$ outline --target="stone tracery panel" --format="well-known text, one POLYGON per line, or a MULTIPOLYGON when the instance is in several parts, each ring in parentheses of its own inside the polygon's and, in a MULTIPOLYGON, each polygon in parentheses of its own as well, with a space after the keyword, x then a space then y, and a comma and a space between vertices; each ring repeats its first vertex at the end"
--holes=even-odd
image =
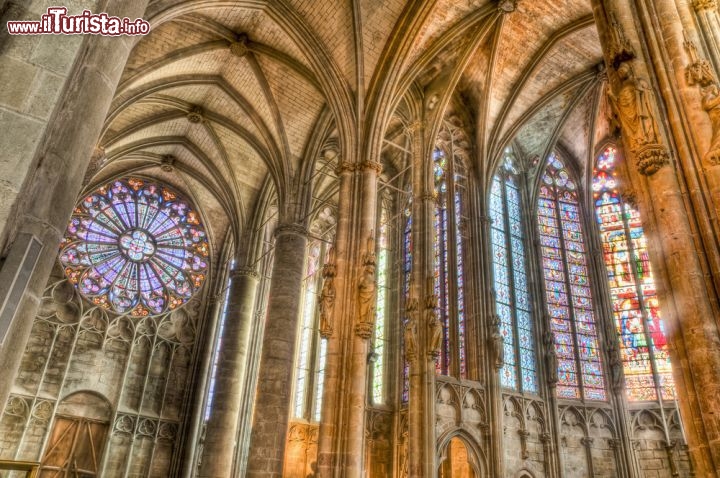
MULTIPOLYGON (((184 418, 184 404, 187 399, 187 384, 192 368, 198 317, 198 301, 194 298, 185 307, 163 315, 138 319, 112 315, 102 308, 83 301, 59 271, 50 280, 23 356, 22 364, 4 413, 0 420, 0 459, 40 461, 64 400, 76 392, 91 392, 109 402, 112 414, 98 476, 123 476, 126 472, 140 476, 160 476, 168 473, 178 441, 178 433, 184 418)), ((76 406, 75 410, 80 416, 91 411, 76 406)))

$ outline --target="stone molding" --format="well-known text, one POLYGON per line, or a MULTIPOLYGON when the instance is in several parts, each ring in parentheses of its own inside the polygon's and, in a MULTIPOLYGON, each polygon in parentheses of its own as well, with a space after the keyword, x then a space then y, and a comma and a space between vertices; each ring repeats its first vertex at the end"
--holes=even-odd
POLYGON ((277 226, 274 232, 275 239, 281 235, 290 234, 306 237, 309 235, 308 229, 302 225, 295 223, 289 223, 287 224, 281 224, 277 226))

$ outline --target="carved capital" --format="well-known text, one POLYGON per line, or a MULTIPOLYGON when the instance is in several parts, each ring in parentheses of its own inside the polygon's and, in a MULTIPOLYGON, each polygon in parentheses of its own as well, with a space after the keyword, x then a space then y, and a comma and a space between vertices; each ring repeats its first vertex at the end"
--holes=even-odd
POLYGON ((699 12, 700 11, 713 9, 717 9, 718 5, 716 0, 694 0, 692 5, 695 10, 699 12))
POLYGON ((371 160, 367 160, 360 163, 357 169, 364 171, 367 170, 373 170, 378 174, 380 174, 382 170, 382 164, 379 162, 371 160))
POLYGON ((340 176, 341 174, 346 173, 350 173, 356 170, 356 164, 349 161, 339 160, 338 165, 335 170, 336 175, 340 176))
POLYGON ((669 163, 669 153, 665 146, 660 144, 654 143, 656 144, 647 144, 641 147, 636 153, 636 164, 639 172, 644 175, 650 176, 658 172, 661 168, 669 163))

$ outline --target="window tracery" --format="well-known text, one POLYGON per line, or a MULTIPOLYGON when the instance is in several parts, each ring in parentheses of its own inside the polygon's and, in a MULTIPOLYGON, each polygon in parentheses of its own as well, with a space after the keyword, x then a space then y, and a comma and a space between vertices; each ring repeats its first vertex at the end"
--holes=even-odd
POLYGON ((205 231, 197 212, 171 188, 138 178, 124 178, 109 182, 86 196, 75 208, 62 244, 59 259, 70 282, 91 302, 119 314, 128 314, 135 317, 157 315, 179 307, 188 301, 204 282, 207 273, 209 248, 205 231))
POLYGON ((490 197, 491 239, 494 279, 496 313, 500 320, 500 331, 504 343, 503 366, 501 370, 501 385, 511 390, 538 393, 533 327, 528 286, 524 230, 522 223, 521 207, 522 201, 517 172, 508 153, 503 163, 493 178, 490 197))
POLYGON ((598 336, 592 298, 577 186, 562 162, 554 153, 548 157, 541 178, 537 208, 537 216, 547 312, 550 319, 550 329, 554 336, 555 351, 558 359, 558 373, 557 394, 559 398, 570 399, 603 400, 607 399, 598 343, 598 336))
POLYGON ((646 239, 638 211, 624 201, 618 190, 617 165, 617 149, 609 145, 598 158, 592 182, 596 217, 598 223, 615 323, 620 339, 620 348, 626 384, 626 390, 629 401, 650 401, 658 399, 658 389, 663 399, 670 400, 674 399, 674 385, 666 336, 659 308, 654 279, 650 264, 646 239))

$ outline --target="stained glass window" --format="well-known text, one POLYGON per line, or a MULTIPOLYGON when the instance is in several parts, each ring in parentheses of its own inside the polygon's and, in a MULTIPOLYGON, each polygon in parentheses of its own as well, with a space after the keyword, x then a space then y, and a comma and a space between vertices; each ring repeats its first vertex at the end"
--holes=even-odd
POLYGON ((537 214, 547 310, 550 317, 550 324, 555 340, 555 349, 558 359, 558 376, 557 393, 560 398, 573 399, 607 400, 599 350, 581 218, 579 207, 577 187, 564 165, 553 153, 548 159, 541 180, 537 210, 537 214))
POLYGON ((665 330, 660 315, 654 280, 648 256, 647 243, 637 210, 624 202, 618 192, 616 170, 617 149, 609 146, 598 159, 594 173, 593 186, 596 216, 599 226, 615 322, 619 336, 628 399, 632 401, 658 400, 658 386, 662 391, 662 398, 672 400, 674 396, 674 387, 665 330))
POLYGON ((501 385, 512 390, 537 393, 537 384, 536 363, 527 276, 527 269, 521 211, 521 197, 516 174, 509 154, 493 179, 490 198, 491 240, 493 259, 494 285, 496 296, 496 312, 500 319, 501 332, 504 342, 504 365, 501 371, 501 385))
POLYGON ((320 336, 319 331, 318 297, 321 290, 321 271, 328 245, 315 239, 308 244, 304 278, 303 279, 303 296, 301 310, 299 342, 297 352, 294 391, 294 417, 319 421, 321 411, 327 341, 320 336))
POLYGON ((439 298, 439 315, 443 328, 443 339, 440 354, 436 363, 437 374, 446 375, 458 373, 461 378, 466 378, 466 352, 463 262, 461 227, 462 217, 462 194, 461 165, 458 159, 453 156, 448 156, 439 148, 433 152, 434 180, 435 193, 437 198, 434 214, 434 268, 435 272, 434 283, 434 292, 439 298))
POLYGON ((204 282, 208 265, 209 248, 205 231, 195 210, 171 188, 136 178, 114 180, 99 188, 84 198, 75 208, 60 248, 60 261, 68 278, 89 301, 114 312, 138 317, 160 314, 176 308, 188 301, 204 282))
POLYGON ((388 216, 387 209, 383 207, 381 213, 377 248, 377 283, 376 316, 374 339, 373 343, 375 358, 373 365, 372 388, 373 404, 383 404, 385 400, 385 368, 387 344, 387 330, 386 321, 388 294, 389 283, 387 278, 388 268, 388 216))
MULTIPOLYGON (((408 203, 403 210, 404 230, 403 228, 403 285, 404 297, 408 298, 409 292, 412 264, 412 202, 408 200, 408 203)), ((401 400, 404 404, 408 403, 409 397, 409 364, 403 357, 402 363, 403 365, 403 386, 401 400)), ((403 355, 405 348, 403 334, 401 334, 401 348, 403 355)))

